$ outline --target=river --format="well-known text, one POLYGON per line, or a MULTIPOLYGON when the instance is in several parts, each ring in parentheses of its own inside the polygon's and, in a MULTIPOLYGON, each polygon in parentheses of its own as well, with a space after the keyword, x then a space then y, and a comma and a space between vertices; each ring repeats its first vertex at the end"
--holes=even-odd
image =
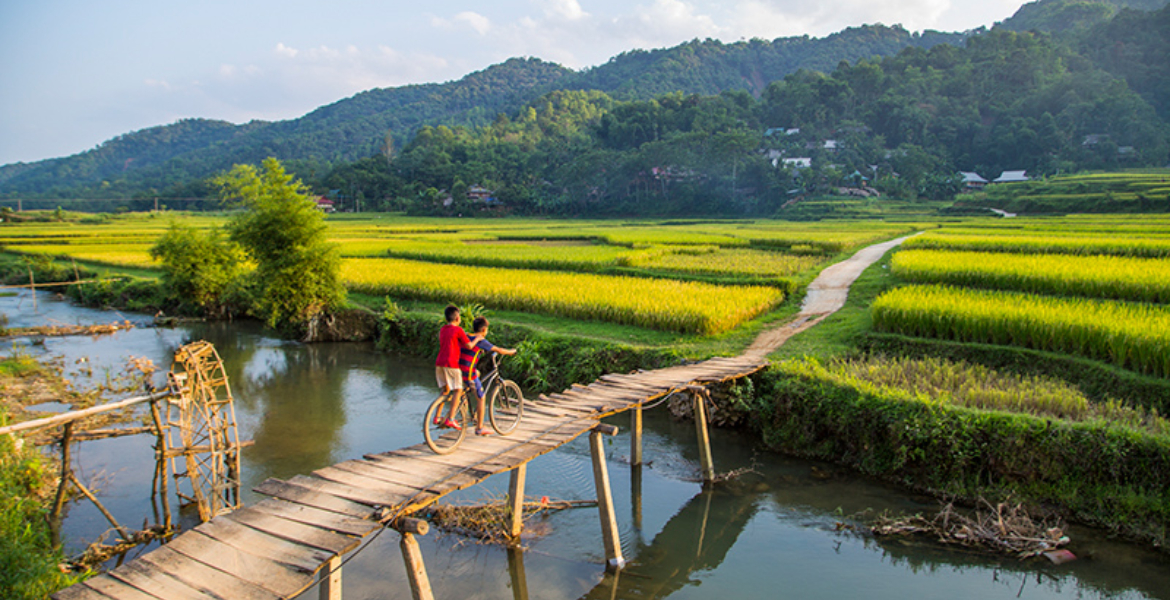
MULTIPOLYGON (((838 468, 760 451, 747 435, 722 429, 711 432, 716 470, 752 469, 736 480, 705 492, 700 484, 694 424, 674 422, 663 407, 646 413, 644 455, 649 464, 637 470, 627 465, 629 435, 610 437, 607 448, 623 551, 630 564, 617 577, 605 576, 597 512, 591 508, 567 510, 531 521, 521 554, 435 530, 421 539, 427 571, 438 598, 583 598, 952 598, 1170 598, 1170 559, 1151 550, 1110 539, 1100 531, 1071 526, 1072 550, 1082 559, 1057 567, 1046 560, 987 557, 918 540, 880 540, 838 527, 864 511, 928 512, 939 504, 838 468)), ((422 413, 436 394, 430 360, 379 353, 369 344, 303 344, 275 339, 252 323, 192 324, 174 328, 151 328, 147 317, 79 308, 40 292, 35 311, 28 292, 0 299, 11 326, 100 323, 128 318, 142 327, 105 336, 6 342, 0 352, 11 352, 14 343, 28 352, 60 357, 79 388, 93 385, 122 370, 129 358, 146 357, 166 370, 176 347, 199 338, 213 342, 224 360, 235 398, 241 438, 256 442, 243 451, 244 501, 259 499, 250 489, 270 477, 287 478, 347 459, 419 443, 422 413)), ((153 464, 152 435, 83 442, 75 450, 75 470, 121 523, 134 527, 154 518, 150 498, 153 464)), ((385 530, 347 558, 343 572, 345 598, 410 599, 396 533, 385 530)), ((573 500, 594 498, 588 442, 585 436, 529 464, 528 495, 573 500)), ((62 528, 67 550, 74 554, 108 530, 107 522, 90 502, 72 502, 62 528)), ((502 474, 448 498, 454 502, 477 502, 504 497, 509 479, 502 474)), ((621 415, 611 422, 625 429, 629 420, 621 415)))

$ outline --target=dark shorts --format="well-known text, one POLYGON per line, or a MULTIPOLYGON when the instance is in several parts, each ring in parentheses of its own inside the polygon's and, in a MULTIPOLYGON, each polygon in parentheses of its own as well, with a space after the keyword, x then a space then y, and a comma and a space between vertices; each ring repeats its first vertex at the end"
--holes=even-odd
POLYGON ((473 380, 463 380, 463 385, 466 390, 474 390, 477 398, 484 398, 484 393, 480 377, 473 380))

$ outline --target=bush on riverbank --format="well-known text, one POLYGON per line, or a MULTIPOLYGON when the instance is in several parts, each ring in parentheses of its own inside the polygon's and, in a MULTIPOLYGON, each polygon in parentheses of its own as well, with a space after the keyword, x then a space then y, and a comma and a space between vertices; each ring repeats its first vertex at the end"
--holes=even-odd
POLYGON ((814 361, 790 361, 756 375, 753 422, 768 447, 789 453, 835 461, 866 473, 937 494, 1000 499, 1010 497, 1055 507, 1076 520, 1113 529, 1125 535, 1164 546, 1170 521, 1170 436, 1156 435, 1099 420, 1078 423, 1023 414, 973 409, 924 400, 909 393, 858 385, 836 376, 814 361))
MULTIPOLYGON (((17 448, 12 436, 0 436, 0 597, 14 599, 43 599, 53 592, 75 582, 78 577, 64 574, 57 567, 65 560, 60 548, 53 548, 46 519, 48 494, 50 486, 39 453, 30 448, 17 448)), ((0 425, 8 424, 6 413, 0 407, 0 425)))

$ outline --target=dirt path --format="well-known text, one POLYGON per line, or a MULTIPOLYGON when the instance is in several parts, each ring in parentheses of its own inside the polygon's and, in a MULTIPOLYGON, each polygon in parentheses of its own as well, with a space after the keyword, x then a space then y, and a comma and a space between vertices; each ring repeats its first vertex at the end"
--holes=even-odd
POLYGON ((911 236, 906 236, 864 248, 846 260, 827 267, 809 286, 800 312, 789 322, 777 328, 762 332, 742 356, 762 359, 780 346, 792 336, 815 325, 844 306, 848 296, 849 288, 864 270, 876 262, 891 249, 899 245, 911 236))

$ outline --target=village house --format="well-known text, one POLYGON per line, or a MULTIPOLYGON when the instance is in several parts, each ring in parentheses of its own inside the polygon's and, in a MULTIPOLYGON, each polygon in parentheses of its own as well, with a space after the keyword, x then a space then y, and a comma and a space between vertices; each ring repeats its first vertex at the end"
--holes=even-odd
POLYGON ((322 196, 317 196, 314 200, 317 208, 325 213, 333 213, 335 210, 335 202, 322 196))
POLYGON ((1008 183, 1025 182, 1031 179, 1026 175, 1026 171, 1022 170, 1013 170, 1011 171, 1003 171, 999 177, 992 181, 992 183, 1008 183))
POLYGON ((469 200, 486 202, 492 198, 493 192, 479 185, 472 185, 467 192, 467 197, 469 200))
POLYGON ((984 178, 975 172, 964 172, 960 172, 963 178, 963 185, 964 191, 972 192, 982 190, 989 182, 984 178))

